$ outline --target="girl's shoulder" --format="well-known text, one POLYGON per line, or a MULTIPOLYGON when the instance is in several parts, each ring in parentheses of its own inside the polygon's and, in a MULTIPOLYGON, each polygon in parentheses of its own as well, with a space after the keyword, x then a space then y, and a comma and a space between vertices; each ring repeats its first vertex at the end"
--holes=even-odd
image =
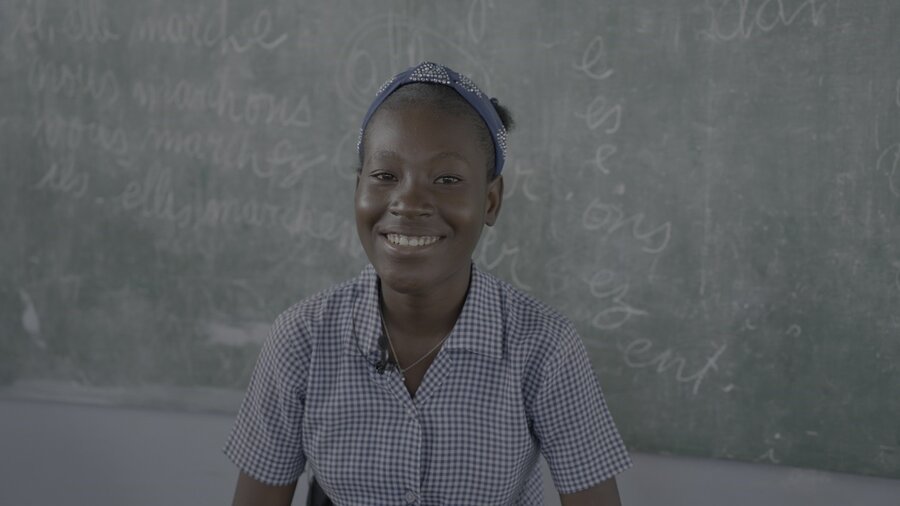
POLYGON ((517 341, 526 341, 530 342, 541 341, 544 345, 557 343, 561 340, 570 339, 578 334, 571 321, 562 312, 533 295, 490 273, 480 271, 479 275, 485 280, 485 284, 490 286, 495 298, 499 301, 499 309, 508 338, 517 341))
POLYGON ((306 297, 291 305, 277 316, 272 327, 272 334, 281 334, 290 340, 303 342, 312 340, 324 328, 332 327, 349 318, 353 308, 353 303, 360 291, 360 283, 367 274, 364 270, 361 275, 344 281, 306 297))

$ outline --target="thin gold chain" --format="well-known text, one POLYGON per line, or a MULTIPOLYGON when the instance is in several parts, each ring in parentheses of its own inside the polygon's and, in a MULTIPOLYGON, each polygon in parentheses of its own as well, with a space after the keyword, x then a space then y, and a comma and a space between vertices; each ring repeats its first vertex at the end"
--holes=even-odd
POLYGON ((413 368, 441 346, 449 336, 452 331, 446 335, 430 350, 416 361, 404 368, 399 365, 399 358, 393 346, 392 341, 387 328, 382 310, 381 319, 382 326, 393 354, 399 371, 402 378, 405 380, 405 372, 413 368))

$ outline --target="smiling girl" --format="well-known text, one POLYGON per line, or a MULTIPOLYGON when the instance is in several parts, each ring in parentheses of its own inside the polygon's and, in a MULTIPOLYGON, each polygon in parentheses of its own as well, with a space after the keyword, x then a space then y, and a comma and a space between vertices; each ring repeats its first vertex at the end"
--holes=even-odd
POLYGON ((567 318, 507 283, 479 270, 470 260, 484 226, 496 223, 501 207, 507 130, 512 126, 508 112, 465 77, 442 65, 426 62, 398 74, 379 91, 362 123, 359 146, 360 163, 355 196, 357 232, 370 263, 358 277, 300 302, 279 316, 263 348, 225 453, 241 468, 233 504, 290 505, 298 477, 307 463, 315 479, 313 491, 340 505, 539 505, 543 496, 538 456, 545 456, 563 505, 618 505, 619 499, 614 476, 631 464, 606 405, 580 338, 567 318))

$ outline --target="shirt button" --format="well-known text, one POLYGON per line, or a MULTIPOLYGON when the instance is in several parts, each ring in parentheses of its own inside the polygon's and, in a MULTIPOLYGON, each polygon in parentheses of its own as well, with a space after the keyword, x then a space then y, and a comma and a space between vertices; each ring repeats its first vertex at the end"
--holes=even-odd
POLYGON ((405 497, 407 504, 411 504, 415 503, 417 498, 417 494, 411 490, 410 490, 406 492, 405 497))

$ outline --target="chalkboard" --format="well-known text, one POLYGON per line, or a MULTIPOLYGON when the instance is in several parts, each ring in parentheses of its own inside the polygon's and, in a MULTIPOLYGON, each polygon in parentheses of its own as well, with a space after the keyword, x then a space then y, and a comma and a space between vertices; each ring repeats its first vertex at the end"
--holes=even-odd
POLYGON ((550 2, 499 0, 408 2, 246 0, 74 1, 1 0, 0 19, 0 383, 4 396, 233 412, 272 318, 291 303, 355 275, 366 263, 351 221, 357 125, 377 87, 395 72, 424 59, 439 61, 467 74, 512 109, 520 126, 511 136, 503 214, 476 251, 477 263, 566 313, 582 333, 619 426, 632 450, 764 462, 900 478, 900 8, 893 0, 639 0, 628 2, 550 2))

